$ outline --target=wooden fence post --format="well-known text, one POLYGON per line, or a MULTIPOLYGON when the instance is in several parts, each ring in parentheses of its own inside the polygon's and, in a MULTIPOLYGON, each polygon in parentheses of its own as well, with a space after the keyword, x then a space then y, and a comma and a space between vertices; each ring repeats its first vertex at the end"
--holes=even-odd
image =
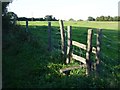
POLYGON ((70 26, 67 27, 68 38, 67 43, 68 43, 67 48, 67 53, 66 64, 70 63, 72 51, 72 27, 70 26))
POLYGON ((61 39, 61 46, 62 52, 64 55, 65 58, 66 56, 66 44, 65 40, 66 42, 65 38, 65 34, 63 22, 62 20, 59 20, 60 27, 61 39))
POLYGON ((91 59, 90 55, 92 51, 92 34, 93 30, 92 29, 88 29, 87 43, 87 47, 86 56, 86 75, 89 75, 91 71, 91 59))
POLYGON ((48 50, 51 51, 52 50, 51 45, 51 22, 48 22, 48 50))
POLYGON ((26 32, 28 32, 28 20, 26 18, 26 32))
POLYGON ((96 68, 96 73, 99 73, 99 69, 100 59, 100 55, 101 43, 102 33, 102 29, 98 29, 97 32, 96 45, 97 43, 96 47, 97 45, 96 50, 96 63, 95 70, 96 68))

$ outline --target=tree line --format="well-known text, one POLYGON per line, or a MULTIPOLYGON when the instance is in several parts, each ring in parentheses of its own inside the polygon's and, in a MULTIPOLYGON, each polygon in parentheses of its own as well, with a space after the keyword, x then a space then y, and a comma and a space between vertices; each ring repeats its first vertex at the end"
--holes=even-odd
POLYGON ((120 16, 113 16, 115 17, 109 16, 102 16, 94 18, 94 17, 89 16, 87 20, 90 21, 120 21, 120 16))
POLYGON ((35 17, 30 18, 22 17, 18 17, 18 19, 16 20, 21 21, 27 21, 25 20, 32 21, 58 21, 56 18, 51 15, 47 15, 43 18, 33 18, 35 17))

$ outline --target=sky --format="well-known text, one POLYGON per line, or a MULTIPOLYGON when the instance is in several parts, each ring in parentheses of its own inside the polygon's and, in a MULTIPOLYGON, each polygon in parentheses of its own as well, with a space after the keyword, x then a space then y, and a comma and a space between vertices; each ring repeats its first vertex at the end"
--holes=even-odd
POLYGON ((68 20, 68 19, 72 18, 76 20, 81 19, 85 20, 90 16, 94 17, 95 18, 102 15, 106 16, 110 15, 111 16, 118 16, 118 3, 120 0, 13 0, 13 2, 9 4, 8 9, 8 11, 11 11, 17 14, 19 18, 20 17, 45 17, 45 15, 54 15, 52 16, 58 19, 68 20))

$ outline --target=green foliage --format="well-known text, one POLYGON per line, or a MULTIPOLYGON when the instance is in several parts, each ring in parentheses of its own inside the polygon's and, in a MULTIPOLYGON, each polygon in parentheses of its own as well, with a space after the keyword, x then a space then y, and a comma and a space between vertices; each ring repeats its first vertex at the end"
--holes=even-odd
POLYGON ((22 17, 18 17, 18 19, 16 20, 21 21, 27 21, 25 20, 32 21, 58 21, 56 18, 51 15, 47 15, 43 18, 36 18, 34 17, 30 18, 22 17))
POLYGON ((84 21, 82 19, 78 19, 80 20, 76 20, 79 21, 84 21))
POLYGON ((76 21, 72 18, 70 18, 69 21, 76 21))
POLYGON ((46 21, 51 21, 52 19, 52 15, 46 15, 45 18, 46 21))
POLYGON ((3 17, 2 15, 2 25, 3 33, 8 33, 10 29, 11 30, 16 24, 17 16, 16 14, 12 12, 10 12, 6 13, 3 17))
POLYGON ((13 12, 9 12, 7 11, 7 7, 9 3, 10 2, 2 2, 2 25, 3 35, 4 35, 10 32, 10 30, 12 30, 16 23, 17 17, 17 15, 13 12))
POLYGON ((51 15, 47 15, 44 17, 45 21, 57 21, 57 19, 51 15))
POLYGON ((2 2, 2 13, 4 16, 7 12, 7 8, 6 7, 8 6, 9 2, 2 2))
POLYGON ((8 18, 9 16, 11 24, 16 25, 17 18, 18 18, 16 14, 13 12, 8 12, 7 15, 8 18))
POLYGON ((99 16, 101 17, 97 17, 96 20, 97 21, 120 21, 120 17, 118 16, 113 17, 109 16, 99 16))
POLYGON ((95 21, 95 18, 94 18, 90 16, 88 17, 88 21, 95 21))

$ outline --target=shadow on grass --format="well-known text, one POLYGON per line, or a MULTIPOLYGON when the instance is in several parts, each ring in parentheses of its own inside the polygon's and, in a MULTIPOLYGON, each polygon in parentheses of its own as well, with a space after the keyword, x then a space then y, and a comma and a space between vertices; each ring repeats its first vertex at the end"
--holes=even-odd
MULTIPOLYGON (((64 62, 59 50, 55 49, 51 52, 48 51, 48 37, 47 26, 31 26, 30 25, 29 30, 33 38, 31 42, 25 42, 21 44, 16 42, 15 46, 20 45, 18 44, 22 45, 18 48, 18 52, 16 55, 13 51, 17 49, 14 49, 14 45, 9 47, 7 50, 3 50, 3 88, 9 88, 13 87, 22 88, 28 87, 27 88, 65 88, 90 88, 90 87, 94 88, 98 87, 102 88, 107 87, 118 87, 120 84, 120 76, 118 71, 120 68, 118 62, 119 62, 117 56, 118 52, 117 52, 117 45, 118 39, 117 35, 117 30, 103 30, 103 35, 105 35, 102 40, 102 53, 106 54, 105 55, 104 58, 102 55, 101 60, 102 64, 101 65, 101 72, 100 77, 96 78, 95 77, 94 75, 88 77, 80 70, 75 70, 72 75, 66 76, 62 75, 59 71, 60 69, 65 67, 64 62), (107 48, 107 45, 111 45, 112 48, 116 49, 116 50, 111 49, 111 48, 107 48), (111 43, 107 43, 110 41, 111 39, 111 43)), ((73 27, 72 34, 72 39, 79 42, 86 44, 87 31, 89 27, 88 28, 84 27, 73 27)), ((56 34, 59 30, 59 27, 52 27, 52 36, 54 36, 53 41, 53 48, 56 43, 54 39, 58 40, 56 34)), ((97 45, 95 44, 96 38, 96 34, 93 35, 93 46, 97 45)), ((94 32, 95 34, 96 30, 94 27, 94 32)))

